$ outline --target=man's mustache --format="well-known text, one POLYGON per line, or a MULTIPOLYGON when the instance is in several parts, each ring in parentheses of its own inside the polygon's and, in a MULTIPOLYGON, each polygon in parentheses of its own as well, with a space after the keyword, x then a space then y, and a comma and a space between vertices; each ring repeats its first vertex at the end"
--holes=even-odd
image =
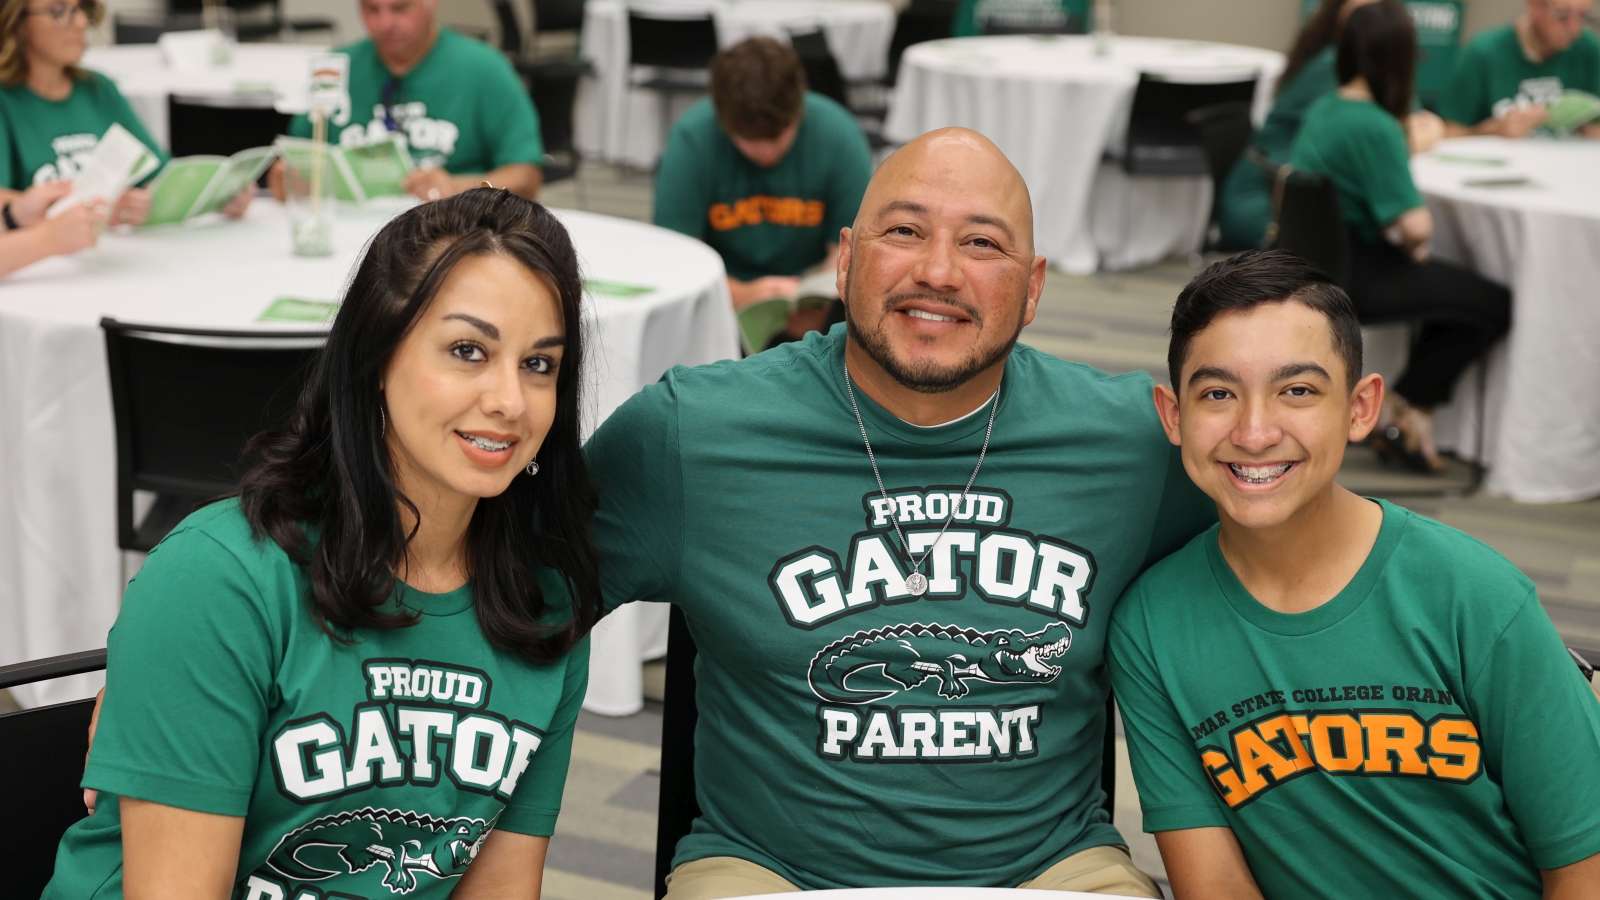
POLYGON ((882 311, 886 314, 893 312, 900 305, 912 300, 926 300, 951 306, 961 310, 964 315, 978 325, 983 325, 983 317, 979 309, 961 298, 928 291, 914 291, 893 294, 885 298, 882 311))

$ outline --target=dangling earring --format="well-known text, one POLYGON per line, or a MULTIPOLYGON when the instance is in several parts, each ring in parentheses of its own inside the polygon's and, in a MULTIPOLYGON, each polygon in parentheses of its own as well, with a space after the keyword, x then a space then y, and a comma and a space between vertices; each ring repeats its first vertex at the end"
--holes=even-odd
POLYGON ((537 475, 540 470, 540 467, 537 460, 531 460, 526 469, 527 474, 531 476, 537 475))
POLYGON ((386 415, 381 404, 379 408, 380 414, 380 436, 386 436, 386 415))

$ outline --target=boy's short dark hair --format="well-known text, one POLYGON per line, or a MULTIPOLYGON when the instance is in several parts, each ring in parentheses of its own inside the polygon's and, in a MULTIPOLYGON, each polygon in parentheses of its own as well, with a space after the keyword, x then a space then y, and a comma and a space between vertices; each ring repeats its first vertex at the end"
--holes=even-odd
POLYGON ((1357 313, 1348 295, 1324 272, 1298 256, 1283 250, 1248 250, 1211 265, 1180 292, 1172 313, 1168 359, 1169 375, 1173 388, 1181 394, 1180 375, 1192 339, 1220 314, 1247 310, 1264 303, 1296 301, 1327 316, 1334 348, 1346 366, 1348 387, 1353 388, 1362 375, 1362 338, 1357 313))
POLYGON ((793 49, 770 37, 754 37, 736 44, 718 53, 710 64, 710 93, 717 118, 723 129, 730 135, 752 140, 768 140, 774 138, 801 117, 807 87, 803 64, 793 49))

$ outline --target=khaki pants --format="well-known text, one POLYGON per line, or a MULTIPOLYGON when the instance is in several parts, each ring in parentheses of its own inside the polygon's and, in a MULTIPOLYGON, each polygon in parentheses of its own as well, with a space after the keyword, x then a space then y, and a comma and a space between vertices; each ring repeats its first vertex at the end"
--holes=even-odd
MULTIPOLYGON (((1058 862, 1036 877, 1019 885, 1023 889, 1074 891, 1146 898, 1161 898, 1161 893, 1151 878, 1135 867, 1125 848, 1114 846, 1100 846, 1076 853, 1058 862)), ((796 892, 800 889, 772 871, 745 860, 733 857, 712 857, 681 864, 668 876, 665 900, 709 900, 765 894, 796 892)))

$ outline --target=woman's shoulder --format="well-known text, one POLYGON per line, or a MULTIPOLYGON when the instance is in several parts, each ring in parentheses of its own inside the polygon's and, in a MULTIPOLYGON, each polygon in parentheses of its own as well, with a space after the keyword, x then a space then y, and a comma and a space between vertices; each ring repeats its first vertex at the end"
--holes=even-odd
POLYGON ((168 557, 181 557, 186 564, 212 563, 226 565, 232 564, 253 572, 297 567, 286 552, 268 537, 256 533, 241 508, 238 498, 231 497, 205 505, 185 518, 150 552, 153 560, 159 553, 169 563, 168 557))

